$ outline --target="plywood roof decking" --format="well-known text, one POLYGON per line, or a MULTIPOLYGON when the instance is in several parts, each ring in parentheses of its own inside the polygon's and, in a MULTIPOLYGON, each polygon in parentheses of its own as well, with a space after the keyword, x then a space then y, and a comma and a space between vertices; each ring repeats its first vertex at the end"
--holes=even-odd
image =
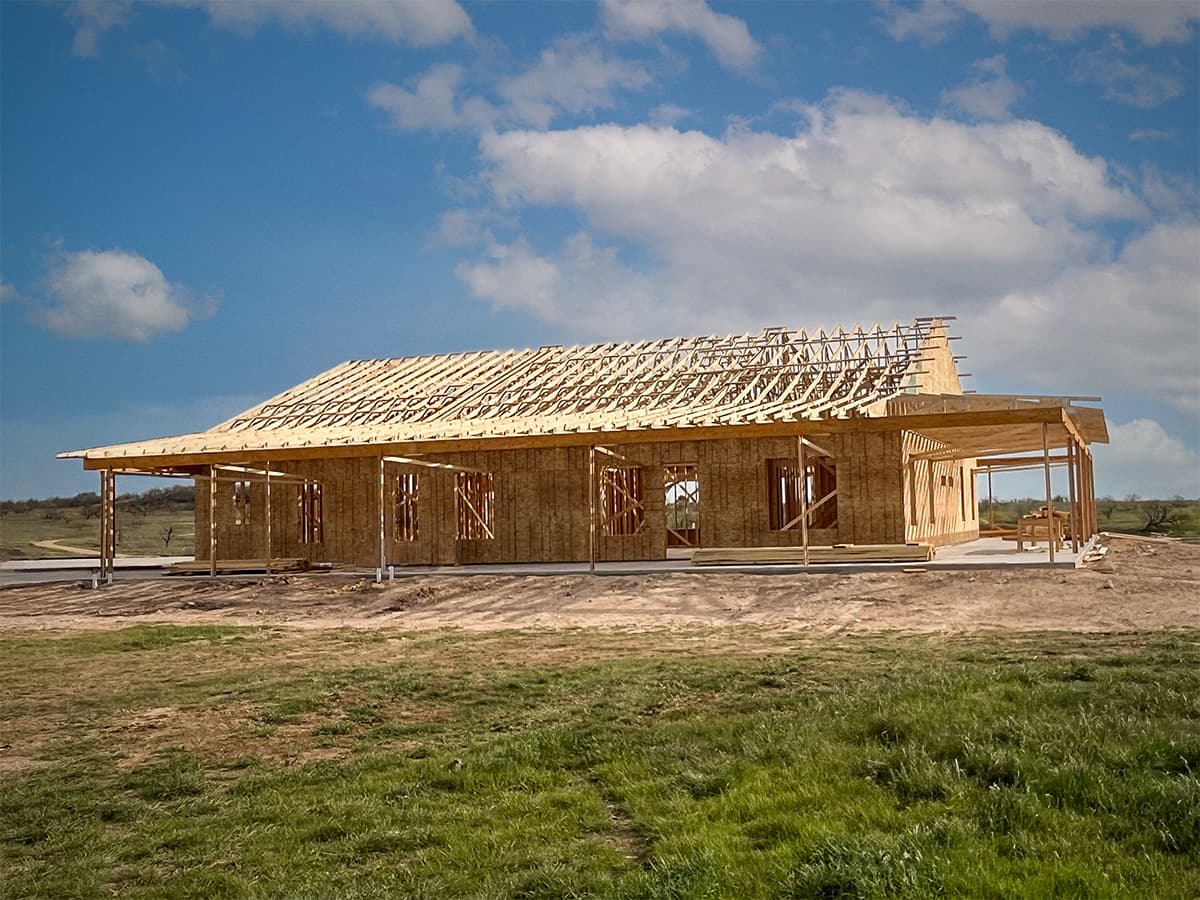
POLYGON ((767 329, 762 333, 507 351, 490 351, 344 363, 207 431, 198 433, 61 454, 93 460, 459 440, 761 424, 854 417, 882 412, 883 402, 918 387, 930 353, 948 354, 943 319, 926 318, 909 323, 814 332, 767 329))

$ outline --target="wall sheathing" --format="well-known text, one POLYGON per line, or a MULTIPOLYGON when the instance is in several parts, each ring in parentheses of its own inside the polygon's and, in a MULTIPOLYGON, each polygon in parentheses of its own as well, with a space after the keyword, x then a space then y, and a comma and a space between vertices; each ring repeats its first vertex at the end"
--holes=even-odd
POLYGON ((930 543, 936 547, 970 541, 979 538, 978 504, 973 473, 976 460, 972 459, 938 462, 910 457, 937 449, 940 445, 921 435, 905 432, 903 436, 904 460, 904 506, 907 522, 905 533, 905 541, 930 543))
MULTIPOLYGON (((588 446, 427 455, 424 459, 494 473, 496 498, 494 540, 456 540, 454 534, 455 472, 388 463, 385 497, 386 556, 388 564, 461 564, 518 561, 587 561, 589 550, 588 446), (419 480, 417 541, 397 541, 391 511, 395 474, 415 471, 419 480)), ((769 527, 767 459, 797 459, 796 440, 790 436, 627 445, 605 444, 629 462, 597 454, 597 466, 634 464, 643 467, 645 524, 635 536, 598 536, 597 558, 603 561, 663 559, 666 552, 665 465, 694 463, 699 469, 701 546, 800 546, 800 528, 772 532, 769 527)), ((321 544, 300 543, 296 500, 298 484, 272 484, 272 555, 375 567, 378 563, 378 460, 369 458, 293 461, 272 458, 270 468, 322 482, 324 532, 321 544)), ((900 543, 906 539, 905 437, 898 433, 864 433, 813 438, 836 457, 838 527, 809 530, 810 545, 900 543)), ((265 558, 264 483, 255 480, 250 490, 250 525, 234 526, 233 481, 220 480, 218 498, 218 558, 265 558)), ((208 481, 197 481, 196 558, 208 559, 208 481)))

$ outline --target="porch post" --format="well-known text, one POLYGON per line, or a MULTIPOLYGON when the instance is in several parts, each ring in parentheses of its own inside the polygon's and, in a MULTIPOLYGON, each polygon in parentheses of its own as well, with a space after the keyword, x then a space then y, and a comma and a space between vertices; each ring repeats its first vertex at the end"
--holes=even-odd
POLYGON ((1052 491, 1048 434, 1048 425, 1043 423, 1042 428, 1044 471, 1046 498, 1046 512, 1047 534, 1049 549, 1049 563, 1055 563, 1055 550, 1052 491))
POLYGON ((217 530, 216 518, 217 496, 217 470, 215 465, 210 464, 209 469, 209 523, 210 577, 214 577, 217 573, 217 530))
POLYGON ((1078 554, 1080 547, 1080 533, 1082 529, 1080 521, 1081 507, 1077 505, 1078 493, 1076 488, 1077 470, 1077 447, 1073 436, 1067 446, 1067 470, 1068 476, 1071 537, 1073 551, 1078 554))
POLYGON ((596 447, 592 444, 589 448, 589 480, 588 484, 589 502, 589 573, 594 575, 596 570, 597 542, 596 508, 597 504, 596 492, 596 447))
POLYGON ((798 434, 797 438, 798 454, 798 463, 800 482, 801 532, 803 566, 808 569, 809 563, 808 509, 808 479, 806 462, 805 443, 803 436, 798 434))
POLYGON ((270 463, 266 462, 264 465, 266 469, 265 494, 266 542, 266 571, 268 575, 271 574, 272 550, 272 531, 271 488, 270 463))
POLYGON ((379 531, 378 535, 379 541, 379 568, 377 572, 377 583, 381 583, 383 579, 383 572, 386 567, 385 528, 385 514, 384 510, 385 494, 385 463, 382 455, 379 459, 378 480, 378 493, 379 515, 378 519, 379 531))

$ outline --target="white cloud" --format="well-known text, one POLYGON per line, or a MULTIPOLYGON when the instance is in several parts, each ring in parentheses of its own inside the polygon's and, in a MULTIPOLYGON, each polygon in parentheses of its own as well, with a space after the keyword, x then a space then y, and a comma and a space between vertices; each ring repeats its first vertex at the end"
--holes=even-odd
POLYGON ((1110 445, 1094 445, 1098 493, 1122 498, 1132 493, 1142 497, 1164 499, 1179 495, 1189 498, 1200 498, 1200 455, 1190 449, 1178 438, 1167 433, 1158 422, 1150 419, 1137 419, 1110 428, 1110 445))
POLYGON ((1200 16, 1200 8, 1190 0, 1035 0, 925 0, 915 6, 893 3, 884 4, 883 25, 898 40, 913 38, 927 44, 940 42, 967 12, 984 20, 994 38, 1005 39, 1015 32, 1028 29, 1061 41, 1077 40, 1093 28, 1117 28, 1132 33, 1149 45, 1188 40, 1192 32, 1192 25, 1200 16))
POLYGON ((226 0, 207 0, 203 5, 215 25, 249 31, 274 21, 289 29, 305 29, 321 26, 330 28, 350 38, 362 37, 418 46, 429 46, 472 34, 470 17, 456 0, 348 0, 341 2, 326 0, 253 0, 249 2, 230 2, 226 0))
POLYGON ((399 130, 428 130, 436 132, 460 129, 479 130, 490 128, 497 118, 498 112, 492 105, 477 97, 459 98, 458 93, 466 71, 461 66, 454 64, 440 64, 432 67, 416 79, 411 90, 385 82, 376 83, 367 94, 368 104, 387 113, 393 127, 399 130))
POLYGON ((45 289, 50 299, 33 312, 35 322, 56 333, 75 338, 114 338, 143 342, 158 334, 182 330, 191 319, 210 314, 215 307, 215 299, 207 295, 198 297, 182 284, 169 282, 157 266, 140 255, 119 250, 60 253, 55 259, 45 280, 45 289))
MULTIPOLYGON (((1104 161, 1081 156, 1059 133, 1031 121, 978 125, 915 117, 878 98, 841 94, 821 108, 807 108, 808 123, 792 137, 738 128, 719 138, 670 128, 599 126, 552 132, 516 131, 485 135, 480 143, 486 176, 501 207, 565 206, 584 214, 592 230, 638 244, 653 258, 667 301, 683 324, 698 310, 713 309, 732 321, 804 321, 815 311, 823 321, 829 298, 865 314, 884 305, 914 313, 961 304, 962 298, 997 299, 1019 284, 1024 290, 1045 285, 1068 263, 1082 264, 1103 249, 1103 242, 1089 226, 1110 217, 1142 216, 1145 208, 1128 191, 1113 184, 1104 161)), ((637 327, 613 318, 608 329, 637 327)))
MULTIPOLYGON (((494 208, 514 218, 530 207, 564 208, 583 218, 584 230, 562 245, 542 245, 534 232, 499 242, 489 231, 459 232, 485 249, 457 270, 473 294, 506 308, 521 307, 583 340, 892 318, 942 313, 959 315, 968 350, 981 373, 1006 373, 1004 389, 1075 393, 1142 392, 1186 411, 1200 405, 1200 229, 1188 220, 1147 225, 1149 210, 1102 159, 1082 155, 1063 135, 1036 122, 968 123, 919 116, 882 98, 842 93, 818 107, 801 107, 806 118, 792 136, 738 127, 719 137, 665 127, 604 125, 547 132, 527 130, 485 134, 481 139, 482 177, 491 189, 494 208), (1107 226, 1114 221, 1144 229, 1115 254, 1107 226)), ((1176 177, 1153 172, 1127 174, 1156 209, 1184 210, 1195 191, 1176 177)))
POLYGON ((927 0, 915 5, 905 5, 893 0, 881 0, 880 4, 884 14, 879 21, 892 37, 897 40, 915 39, 926 45, 936 44, 945 39, 953 28, 963 19, 962 8, 947 0, 927 0))
POLYGON ((562 38, 544 51, 535 65, 521 73, 498 81, 495 91, 502 101, 497 104, 463 90, 467 70, 456 64, 437 64, 416 78, 408 88, 380 81, 367 94, 369 104, 388 113, 392 126, 400 130, 457 130, 485 131, 504 124, 522 124, 544 129, 561 114, 581 115, 615 105, 615 89, 638 90, 651 83, 651 75, 640 65, 608 56, 599 48, 577 37, 562 38))
POLYGON ((714 12, 704 0, 600 0, 607 31, 615 36, 646 40, 669 31, 681 32, 698 38, 706 44, 723 67, 747 70, 755 64, 762 49, 752 36, 743 20, 726 14, 714 12))
POLYGON ((613 89, 638 90, 648 85, 652 79, 648 72, 638 64, 606 56, 599 47, 589 45, 579 38, 563 38, 544 51, 535 67, 499 83, 498 92, 507 102, 513 118, 545 129, 560 112, 573 114, 588 113, 615 105, 613 89))
MULTIPOLYGON (((305 30, 321 27, 329 28, 349 38, 365 38, 416 46, 429 46, 472 35, 471 19, 456 0, 157 0, 167 5, 203 8, 213 24, 249 34, 266 24, 277 23, 288 29, 305 30)), ((108 31, 128 24, 132 4, 121 0, 79 0, 66 9, 67 17, 77 25, 72 52, 75 56, 92 57, 97 56, 100 37, 108 31)))
POLYGON ((1148 66, 1131 64, 1125 57, 1128 51, 1122 41, 1114 36, 1102 48, 1079 52, 1071 63, 1070 76, 1072 80, 1081 83, 1091 83, 1103 86, 1105 97, 1140 108, 1150 108, 1158 106, 1182 94, 1184 89, 1182 78, 1168 72, 1151 70, 1148 66))
POLYGON ((649 111, 649 124, 659 127, 673 126, 681 120, 690 117, 694 114, 692 110, 673 104, 665 103, 657 106, 649 111))
POLYGON ((1012 381, 1033 385, 1047 392, 1140 392, 1166 402, 1188 413, 1200 414, 1200 268, 1200 227, 1193 223, 1165 223, 1130 242, 1112 262, 1068 267, 1059 277, 1033 290, 1013 291, 985 311, 960 323, 974 362, 984 371, 1009 372, 1012 381))
POLYGON ((76 26, 71 55, 84 58, 90 58, 98 55, 100 39, 106 33, 114 28, 125 28, 129 22, 131 3, 114 0, 80 0, 67 6, 65 11, 67 18, 76 26))
POLYGON ((1143 128, 1131 131, 1128 136, 1130 141, 1165 140, 1172 140, 1177 136, 1177 132, 1173 129, 1163 129, 1143 128))
POLYGON ((972 75, 967 81, 955 88, 943 91, 941 97, 943 104, 953 109, 979 119, 998 120, 1008 118, 1011 114, 1011 108, 1024 92, 1023 88, 1011 80, 1007 75, 1005 55, 999 54, 990 58, 979 60, 972 64, 972 75))
MULTIPOLYGON (((667 300, 660 278, 633 270, 620 261, 616 248, 597 245, 591 235, 582 231, 567 238, 556 260, 539 255, 522 235, 506 246, 488 236, 486 261, 460 264, 455 272, 475 297, 491 302, 493 309, 515 309, 525 311, 577 334, 629 336, 628 323, 636 323, 641 335, 665 335, 679 328, 678 311, 667 300)), ((694 332, 724 327, 722 312, 697 308, 687 327, 694 332)))

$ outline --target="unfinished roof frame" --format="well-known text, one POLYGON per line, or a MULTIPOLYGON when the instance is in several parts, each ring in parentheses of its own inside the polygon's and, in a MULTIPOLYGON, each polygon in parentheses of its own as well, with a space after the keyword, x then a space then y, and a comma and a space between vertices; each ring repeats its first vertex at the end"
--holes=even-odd
MULTIPOLYGON (((496 451, 589 447, 590 558, 595 562, 601 470, 624 465, 605 461, 597 472, 596 454, 626 460, 638 445, 773 437, 794 439, 799 470, 807 472, 834 455, 817 443, 870 435, 913 434, 923 438, 919 449, 905 449, 905 462, 960 463, 973 474, 1017 463, 1067 466, 1074 539, 1095 531, 1091 442, 1108 440, 1102 410, 1077 404, 1098 401, 1096 397, 962 394, 946 325, 953 317, 929 317, 902 324, 813 331, 766 329, 761 333, 435 356, 346 362, 202 433, 59 454, 83 459, 84 468, 101 471, 103 495, 116 474, 175 474, 210 481, 210 553, 217 554, 216 479, 233 478, 271 482, 317 483, 315 479, 271 470, 272 465, 298 470, 320 460, 378 460, 379 571, 387 561, 386 468, 391 465, 487 474, 438 459, 496 451), (1066 451, 1051 460, 1050 447, 1066 451)), ((835 490, 817 498, 800 491, 804 510, 784 526, 800 529, 805 546, 814 515, 840 503, 835 490)), ((966 513, 966 491, 960 486, 959 504, 966 513)), ((265 517, 270 559, 270 514, 265 517)))

